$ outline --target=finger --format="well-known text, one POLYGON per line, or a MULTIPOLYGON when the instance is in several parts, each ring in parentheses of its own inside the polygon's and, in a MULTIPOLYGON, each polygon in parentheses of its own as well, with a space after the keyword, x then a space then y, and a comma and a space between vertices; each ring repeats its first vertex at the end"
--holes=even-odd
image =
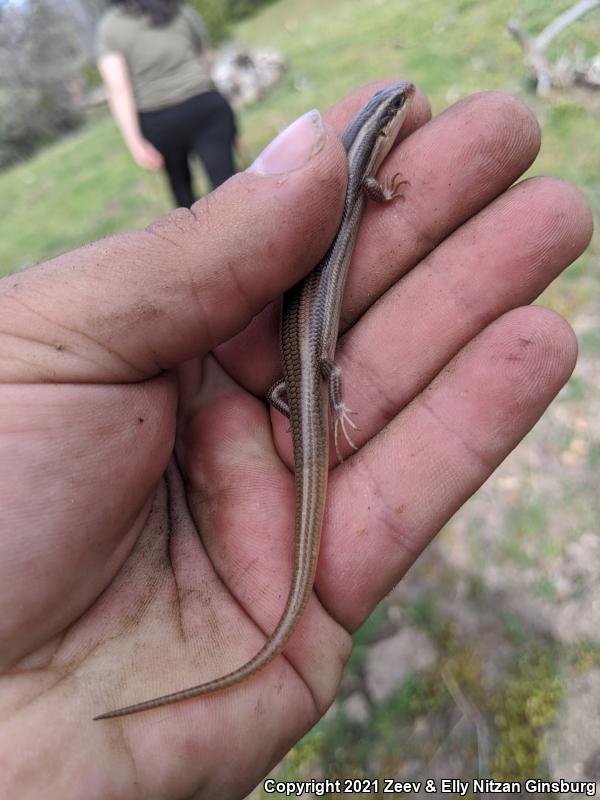
POLYGON ((485 480, 530 429, 570 375, 576 361, 576 340, 568 324, 554 313, 539 307, 515 309, 491 324, 450 362, 437 378, 372 441, 332 475, 317 586, 319 598, 338 621, 351 630, 358 626, 403 574, 445 522, 485 480))
POLYGON ((427 385, 452 357, 488 324, 512 308, 531 303, 586 247, 592 234, 592 218, 588 204, 577 190, 560 180, 536 178, 515 186, 463 225, 372 307, 340 342, 336 358, 343 371, 346 403, 357 413, 360 428, 355 437, 357 444, 363 444, 386 424, 408 402, 427 385))
POLYGON ((411 183, 404 191, 404 200, 384 205, 368 204, 357 242, 345 294, 342 329, 346 328, 398 279, 416 265, 462 224, 485 207, 509 187, 525 172, 538 154, 540 143, 539 125, 530 110, 515 98, 500 92, 486 92, 470 96, 450 107, 416 132, 392 152, 382 171, 386 174, 399 173, 411 183))
POLYGON ((141 380, 205 352, 247 325, 255 314, 313 267, 328 246, 339 221, 346 175, 346 158, 338 138, 315 111, 298 119, 262 154, 249 171, 235 176, 189 210, 179 209, 145 230, 113 237, 59 257, 50 262, 0 282, 0 379, 6 381, 100 382, 141 380))
MULTIPOLYGON (((406 273, 467 219, 482 209, 513 183, 530 165, 539 150, 539 126, 529 110, 516 99, 501 93, 482 93, 465 99, 425 124, 426 108, 418 105, 414 113, 412 134, 400 142, 383 165, 380 174, 393 174, 397 172, 410 181, 403 199, 384 205, 368 203, 360 229, 344 295, 341 330, 346 329, 399 278, 406 273)), ((266 335, 277 329, 277 308, 264 323, 259 319, 235 341, 239 354, 232 343, 222 362, 242 384, 259 394, 264 393, 270 382, 280 374, 277 351, 273 351, 271 361, 263 359, 263 371, 251 370, 247 366, 260 360, 260 349, 266 335)), ((348 101, 327 115, 338 131, 343 129, 352 110, 348 101)))

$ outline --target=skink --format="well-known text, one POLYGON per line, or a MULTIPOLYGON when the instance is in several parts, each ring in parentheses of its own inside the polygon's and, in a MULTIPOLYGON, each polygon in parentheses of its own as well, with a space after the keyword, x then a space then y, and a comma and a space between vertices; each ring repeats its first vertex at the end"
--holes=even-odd
POLYGON ((378 202, 387 202, 400 195, 398 175, 378 183, 375 174, 392 147, 406 115, 415 90, 413 84, 405 82, 378 90, 353 118, 341 138, 348 158, 348 181, 342 218, 334 240, 325 256, 312 272, 284 295, 280 339, 283 377, 269 392, 270 403, 289 418, 292 432, 296 494, 295 541, 292 582, 286 605, 277 627, 259 652, 248 662, 226 675, 199 685, 99 715, 94 719, 105 719, 139 712, 232 687, 254 675, 281 653, 297 626, 313 589, 325 506, 329 460, 329 437, 323 380, 327 382, 336 452, 341 461, 338 439, 340 431, 353 448, 347 426, 355 427, 342 398, 341 370, 334 361, 339 328, 342 298, 352 253, 367 195, 378 202))

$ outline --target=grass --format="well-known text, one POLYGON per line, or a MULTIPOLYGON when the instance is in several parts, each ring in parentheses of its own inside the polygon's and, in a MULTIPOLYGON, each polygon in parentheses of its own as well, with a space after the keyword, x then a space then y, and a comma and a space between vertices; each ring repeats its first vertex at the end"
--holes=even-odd
POLYGON ((556 663, 549 655, 547 648, 542 651, 529 650, 519 661, 514 674, 508 680, 501 695, 497 698, 495 721, 498 734, 498 741, 492 765, 492 776, 499 780, 515 780, 523 782, 534 776, 540 776, 543 770, 544 742, 544 732, 554 719, 563 695, 563 687, 556 663))
POLYGON ((72 134, 50 146, 34 158, 0 174, 0 270, 6 274, 80 245, 119 231, 146 224, 153 218, 167 211, 170 206, 160 176, 138 170, 131 161, 122 144, 111 120, 104 113, 85 128, 72 134))
MULTIPOLYGON (((583 189, 597 217, 600 213, 600 179, 596 153, 600 152, 600 98, 578 92, 557 93, 542 101, 533 96, 519 48, 505 31, 506 20, 515 15, 533 33, 570 4, 565 0, 506 0, 501 3, 463 0, 281 0, 236 28, 236 39, 252 47, 269 45, 284 52, 290 66, 278 88, 264 101, 239 113, 246 150, 254 155, 287 123, 309 107, 325 108, 358 85, 383 77, 410 76, 429 94, 435 113, 471 92, 494 88, 516 94, 534 110, 543 129, 542 152, 529 174, 556 174, 583 189)), ((170 208, 170 200, 161 176, 139 170, 130 159, 107 112, 95 112, 83 129, 52 145, 32 159, 0 174, 0 274, 12 272, 100 237, 148 224, 170 208)), ((532 632, 517 613, 496 609, 497 624, 516 656, 502 691, 488 697, 481 689, 469 642, 448 635, 451 624, 428 594, 405 604, 404 613, 410 624, 426 631, 446 658, 452 658, 461 684, 489 718, 496 716, 497 739, 491 764, 498 775, 532 775, 544 757, 539 744, 562 696, 557 663, 564 654, 553 653, 551 660, 531 649, 532 632)), ((277 778, 340 774, 350 777, 368 775, 374 764, 390 775, 402 768, 402 737, 427 716, 432 731, 443 737, 450 728, 451 702, 433 673, 413 677, 380 707, 374 705, 367 723, 349 722, 342 709, 320 722, 286 759, 277 778)), ((523 569, 541 557, 557 559, 556 538, 543 543, 555 507, 537 494, 510 508, 506 516, 503 545, 491 557, 523 569)), ((546 292, 542 301, 568 316, 576 314, 600 289, 600 245, 597 235, 587 253, 546 292)), ((348 669, 352 687, 360 680, 368 647, 385 629, 387 617, 381 607, 355 638, 356 648, 348 669)), ((566 32, 553 46, 552 55, 578 41, 592 54, 600 37, 600 14, 590 14, 566 32)), ((556 506, 566 503, 575 527, 589 525, 598 505, 588 489, 578 487, 570 496, 553 498, 556 506)), ((563 404, 580 407, 589 401, 589 384, 582 376, 575 376, 561 396, 563 404)), ((475 613, 494 602, 483 583, 473 582, 470 602, 475 613)), ((464 535, 477 551, 489 507, 480 518, 470 518, 464 535)), ((584 349, 598 356, 600 341, 594 328, 583 338, 584 349)), ((552 598, 554 585, 544 576, 537 579, 537 591, 552 598)), ((600 464, 600 445, 594 443, 588 452, 591 466, 600 464)), ((593 642, 588 648, 585 663, 600 664, 593 642)), ((429 583, 440 590, 437 572, 429 583)), ((456 577, 445 573, 447 583, 456 577)))
MULTIPOLYGON (((410 0, 281 0, 236 28, 236 39, 251 46, 268 45, 282 50, 290 66, 280 86, 263 102, 240 113, 245 146, 253 155, 283 126, 309 106, 324 108, 358 85, 383 76, 410 76, 428 92, 436 112, 460 97, 482 89, 499 89, 519 95, 536 110, 544 128, 544 145, 533 173, 547 172, 569 179, 585 190, 597 214, 600 207, 600 187, 593 153, 600 151, 599 113, 580 97, 558 96, 541 104, 529 92, 520 50, 505 31, 506 20, 514 15, 536 30, 566 5, 560 1, 528 0, 488 3, 472 0, 426 0, 418 4, 410 0), (573 146, 573 142, 586 142, 584 147, 573 146)), ((95 113, 86 128, 51 146, 31 160, 0 174, 0 274, 12 272, 68 249, 118 231, 143 226, 169 209, 170 200, 161 177, 135 168, 107 114, 95 113)), ((562 290, 550 298, 566 312, 580 305, 599 284, 588 265, 590 259, 597 261, 600 251, 597 240, 579 268, 563 278, 562 290)), ((579 38, 590 45, 600 34, 600 25, 591 14, 560 39, 560 47, 579 38)))

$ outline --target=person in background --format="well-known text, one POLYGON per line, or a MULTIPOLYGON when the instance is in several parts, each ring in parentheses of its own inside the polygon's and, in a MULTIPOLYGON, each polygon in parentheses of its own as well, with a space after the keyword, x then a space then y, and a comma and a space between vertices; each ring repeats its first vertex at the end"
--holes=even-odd
POLYGON ((110 108, 131 155, 141 167, 157 171, 164 167, 177 205, 189 208, 195 200, 188 158, 194 155, 200 158, 214 189, 234 174, 233 148, 236 134, 235 118, 229 102, 214 88, 210 74, 210 54, 208 37, 202 19, 184 0, 111 0, 111 6, 100 21, 97 38, 98 66, 107 89, 110 108))

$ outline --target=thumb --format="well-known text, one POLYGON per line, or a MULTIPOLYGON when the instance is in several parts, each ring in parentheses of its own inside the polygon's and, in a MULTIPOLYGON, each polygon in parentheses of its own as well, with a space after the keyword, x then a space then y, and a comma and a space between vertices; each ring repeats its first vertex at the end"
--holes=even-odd
POLYGON ((65 254, 29 270, 0 280, 0 382, 125 382, 142 380, 208 351, 245 327, 258 312, 312 269, 333 239, 342 209, 346 171, 346 157, 337 136, 314 110, 297 119, 269 145, 248 170, 235 176, 189 209, 178 209, 145 229, 115 236, 65 254))

